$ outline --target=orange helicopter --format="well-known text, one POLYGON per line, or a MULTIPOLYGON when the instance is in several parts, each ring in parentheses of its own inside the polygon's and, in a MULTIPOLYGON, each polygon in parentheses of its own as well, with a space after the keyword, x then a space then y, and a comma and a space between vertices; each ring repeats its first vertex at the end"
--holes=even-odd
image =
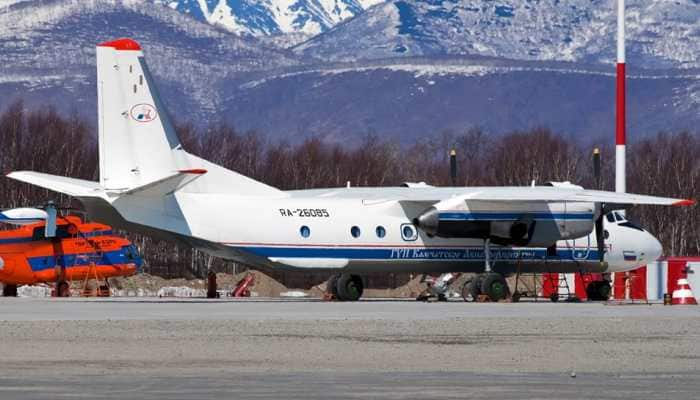
POLYGON ((16 229, 0 231, 0 282, 4 284, 3 296, 17 296, 17 285, 26 285, 55 282, 55 296, 69 296, 69 282, 90 279, 106 279, 112 277, 133 275, 141 268, 142 260, 135 246, 127 239, 114 235, 110 226, 92 222, 85 222, 77 215, 57 216, 56 207, 50 204, 43 209, 35 208, 20 208, 0 212, 0 223, 19 225, 16 229))

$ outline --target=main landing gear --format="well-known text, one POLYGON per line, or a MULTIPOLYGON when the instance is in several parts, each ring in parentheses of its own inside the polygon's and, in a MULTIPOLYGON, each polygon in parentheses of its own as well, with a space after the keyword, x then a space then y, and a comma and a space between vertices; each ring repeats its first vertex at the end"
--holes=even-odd
POLYGON ((17 285, 7 284, 3 285, 5 286, 2 285, 2 296, 5 297, 17 297, 17 285))
POLYGON ((597 301, 606 301, 609 299, 611 292, 611 287, 610 283, 606 280, 591 281, 586 287, 586 293, 588 300, 597 301))
POLYGON ((489 272, 476 275, 475 277, 465 283, 462 290, 462 295, 465 300, 480 301, 486 300, 493 301, 499 301, 507 299, 509 295, 509 291, 507 283, 504 276, 501 273, 489 272))
POLYGON ((360 276, 348 274, 337 274, 339 275, 334 275, 328 280, 326 294, 329 298, 341 301, 358 301, 362 295, 364 288, 363 282, 360 276))
POLYGON ((486 238, 484 242, 484 262, 485 272, 477 275, 463 286, 462 293, 463 298, 467 300, 471 297, 472 301, 485 301, 483 300, 498 301, 505 300, 509 295, 509 291, 507 283, 504 276, 499 273, 491 271, 490 239, 486 238))

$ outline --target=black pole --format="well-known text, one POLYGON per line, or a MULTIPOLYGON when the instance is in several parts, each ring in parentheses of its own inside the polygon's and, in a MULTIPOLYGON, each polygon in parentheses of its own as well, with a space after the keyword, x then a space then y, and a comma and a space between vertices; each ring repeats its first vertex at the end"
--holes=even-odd
POLYGON ((601 178, 601 158, 600 151, 597 147, 593 151, 593 170, 595 183, 595 187, 598 191, 602 189, 601 178))
POLYGON ((457 168, 456 151, 454 148, 450 150, 450 173, 451 183, 453 187, 458 185, 457 184, 457 168))

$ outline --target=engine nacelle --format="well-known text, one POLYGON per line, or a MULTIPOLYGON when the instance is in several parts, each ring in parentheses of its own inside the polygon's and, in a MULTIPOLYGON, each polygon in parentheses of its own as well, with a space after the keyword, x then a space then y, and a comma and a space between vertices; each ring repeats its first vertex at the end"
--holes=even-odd
POLYGON ((505 245, 548 247, 560 240, 568 240, 588 236, 594 229, 594 211, 593 204, 576 203, 564 205, 562 211, 545 211, 489 212, 480 211, 474 212, 465 210, 441 211, 434 207, 429 208, 414 220, 414 224, 430 236, 435 236, 445 238, 468 238, 485 239, 489 238, 495 243, 505 245))

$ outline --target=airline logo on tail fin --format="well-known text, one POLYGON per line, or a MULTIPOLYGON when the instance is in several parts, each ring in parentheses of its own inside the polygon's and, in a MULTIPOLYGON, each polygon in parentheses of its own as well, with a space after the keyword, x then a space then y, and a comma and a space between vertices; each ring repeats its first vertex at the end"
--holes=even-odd
POLYGON ((130 114, 133 119, 138 122, 150 122, 156 119, 158 115, 156 108, 152 104, 138 104, 132 107, 130 114))

